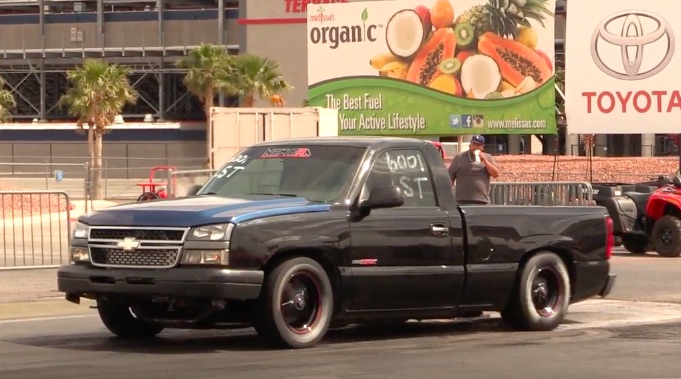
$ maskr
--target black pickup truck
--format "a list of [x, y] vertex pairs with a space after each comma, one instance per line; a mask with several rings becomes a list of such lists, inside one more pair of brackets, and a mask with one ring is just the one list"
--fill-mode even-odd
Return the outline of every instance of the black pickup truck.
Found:
[[357, 138], [299, 139], [261, 143], [239, 152], [199, 190], [184, 198], [122, 205], [82, 215], [75, 226], [70, 247], [71, 263], [58, 269], [58, 287], [70, 302], [79, 303], [81, 298], [95, 299], [102, 322], [114, 334], [122, 338], [151, 338], [166, 328], [213, 328], [254, 327], [258, 335], [278, 347], [301, 348], [317, 345], [330, 327], [350, 324], [393, 323], [411, 319], [458, 318], [498, 310], [506, 323], [519, 330], [546, 331], [555, 329], [565, 317], [569, 304], [609, 293], [615, 280], [609, 265], [613, 242], [612, 223], [603, 206], [567, 207], [457, 205], [443, 161], [434, 145], [414, 138]]

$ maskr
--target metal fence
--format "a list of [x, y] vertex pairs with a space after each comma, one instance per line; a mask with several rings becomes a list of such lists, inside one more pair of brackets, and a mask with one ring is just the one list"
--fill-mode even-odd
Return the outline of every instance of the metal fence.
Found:
[[[130, 159], [125, 159], [121, 162], [111, 159], [104, 162], [104, 166], [100, 169], [91, 169], [80, 157], [79, 161], [84, 163], [68, 162], [0, 162], [0, 182], [32, 190], [54, 190], [68, 192], [72, 198], [82, 199], [86, 198], [96, 171], [101, 171], [101, 183], [106, 200], [129, 200], [136, 199], [142, 192], [139, 182], [148, 182], [150, 172], [155, 166], [145, 166], [135, 160], [135, 167], [115, 167], [116, 163], [121, 165]], [[187, 163], [175, 166], [181, 170], [188, 170], [201, 167], [188, 161]], [[159, 175], [156, 180], [165, 182], [167, 178], [165, 175]]]
[[195, 185], [204, 185], [216, 171], [212, 169], [196, 169], [194, 170], [178, 170], [169, 172], [169, 179], [168, 192], [171, 197], [179, 197], [184, 196], [191, 187]]
[[532, 205], [555, 206], [588, 205], [595, 205], [593, 198], [593, 190], [591, 184], [587, 182], [495, 182], [491, 184], [490, 197], [491, 203], [497, 205]]
[[0, 255], [0, 270], [57, 267], [68, 262], [68, 244], [71, 232], [71, 201], [69, 195], [63, 191], [0, 191], [0, 229], [1, 233], [0, 244], [2, 251]]

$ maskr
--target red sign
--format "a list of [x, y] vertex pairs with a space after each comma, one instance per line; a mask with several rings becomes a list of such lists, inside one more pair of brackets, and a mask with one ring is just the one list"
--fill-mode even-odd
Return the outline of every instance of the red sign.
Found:
[[285, 13], [307, 13], [307, 5], [327, 4], [332, 3], [348, 3], [350, 0], [283, 0], [285, 4]]

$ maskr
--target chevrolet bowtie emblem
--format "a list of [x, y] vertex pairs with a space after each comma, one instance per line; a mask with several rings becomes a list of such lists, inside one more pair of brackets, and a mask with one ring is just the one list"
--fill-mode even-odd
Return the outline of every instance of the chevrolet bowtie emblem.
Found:
[[121, 241], [117, 242], [117, 247], [121, 248], [125, 251], [132, 251], [136, 249], [140, 246], [140, 242], [134, 238], [132, 237], [126, 237]]

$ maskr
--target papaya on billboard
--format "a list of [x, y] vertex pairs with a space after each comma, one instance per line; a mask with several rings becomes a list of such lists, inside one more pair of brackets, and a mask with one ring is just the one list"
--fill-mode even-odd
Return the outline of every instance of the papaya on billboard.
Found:
[[308, 101], [312, 105], [339, 109], [339, 135], [417, 135], [512, 134], [556, 134], [554, 75], [554, 20], [555, 0], [424, 0], [420, 3], [412, 0], [393, 0], [307, 6], [308, 65]]

